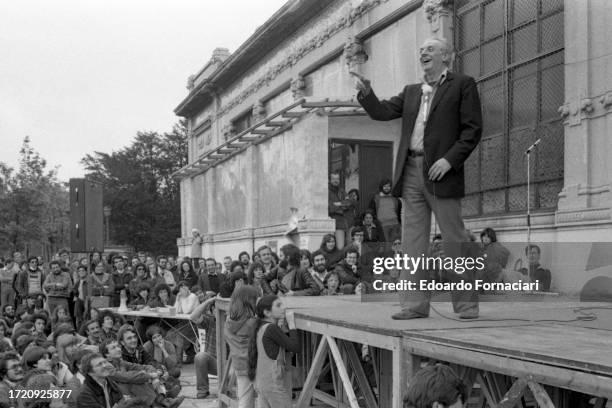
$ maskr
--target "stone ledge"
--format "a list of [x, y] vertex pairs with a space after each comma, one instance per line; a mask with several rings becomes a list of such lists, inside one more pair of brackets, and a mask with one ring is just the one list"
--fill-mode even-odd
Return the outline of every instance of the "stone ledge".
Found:
[[592, 209], [587, 209], [569, 210], [557, 211], [555, 214], [555, 226], [577, 225], [607, 222], [612, 222], [612, 213], [610, 208], [594, 208]]

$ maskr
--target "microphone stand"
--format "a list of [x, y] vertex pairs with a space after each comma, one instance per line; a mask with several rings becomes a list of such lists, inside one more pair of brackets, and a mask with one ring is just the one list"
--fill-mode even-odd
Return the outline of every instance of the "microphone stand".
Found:
[[527, 159], [527, 216], [527, 248], [529, 248], [531, 240], [531, 230], [530, 207], [530, 154], [533, 149], [540, 143], [541, 139], [537, 139], [525, 152]]

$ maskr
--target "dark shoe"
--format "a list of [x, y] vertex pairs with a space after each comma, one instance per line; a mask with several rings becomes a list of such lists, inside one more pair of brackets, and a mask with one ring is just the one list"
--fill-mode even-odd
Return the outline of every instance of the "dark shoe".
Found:
[[208, 392], [204, 392], [206, 393], [198, 394], [196, 398], [199, 399], [205, 399], [209, 397], [210, 395], [210, 393]]
[[425, 315], [412, 311], [403, 311], [394, 314], [390, 317], [394, 320], [407, 320], [421, 318], [427, 318], [428, 316], [429, 315]]
[[462, 319], [468, 320], [469, 319], [476, 319], [480, 316], [479, 315], [478, 309], [470, 309], [459, 313], [459, 318]]

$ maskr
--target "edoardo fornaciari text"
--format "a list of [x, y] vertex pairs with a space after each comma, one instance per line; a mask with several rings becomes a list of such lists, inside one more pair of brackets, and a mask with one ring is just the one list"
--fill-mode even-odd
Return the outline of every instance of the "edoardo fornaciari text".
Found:
[[415, 281], [403, 280], [396, 282], [386, 282], [382, 280], [373, 280], [373, 286], [374, 290], [379, 291], [470, 291], [474, 290], [479, 291], [538, 291], [539, 287], [539, 281], [529, 282], [525, 282], [521, 281], [509, 283], [495, 282], [486, 282], [482, 280], [476, 280], [473, 282], [459, 281], [461, 282], [438, 282], [434, 280], [423, 279]]

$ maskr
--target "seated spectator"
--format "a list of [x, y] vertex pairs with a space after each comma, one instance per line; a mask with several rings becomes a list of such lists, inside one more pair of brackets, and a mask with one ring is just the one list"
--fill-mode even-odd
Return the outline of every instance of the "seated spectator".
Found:
[[336, 264], [341, 261], [344, 253], [336, 246], [336, 237], [332, 234], [328, 234], [323, 237], [320, 249], [325, 255], [327, 262], [327, 269], [332, 270]]
[[183, 314], [189, 314], [196, 308], [199, 303], [197, 296], [191, 292], [187, 282], [181, 280], [178, 285], [178, 292], [175, 304], [176, 309], [176, 313]]
[[287, 244], [280, 248], [287, 263], [287, 269], [285, 274], [281, 277], [281, 284], [288, 290], [284, 294], [288, 296], [306, 296], [319, 295], [320, 289], [316, 283], [308, 270], [301, 267], [301, 253], [298, 247], [292, 244]]
[[260, 261], [264, 269], [264, 272], [268, 281], [276, 278], [276, 267], [277, 263], [276, 263], [272, 254], [272, 251], [270, 247], [265, 245], [258, 248], [257, 253], [260, 259]]
[[310, 270], [311, 275], [321, 291], [325, 289], [325, 282], [329, 273], [326, 266], [327, 262], [325, 255], [322, 251], [318, 250], [312, 254], [313, 262], [313, 266]]
[[531, 282], [539, 281], [538, 291], [549, 292], [551, 285], [551, 273], [549, 269], [543, 268], [540, 264], [541, 250], [539, 246], [534, 244], [532, 244], [525, 248], [525, 253], [528, 258], [529, 268], [521, 268], [520, 272], [524, 275], [528, 276]]
[[176, 378], [180, 377], [180, 368], [176, 358], [176, 350], [174, 345], [170, 342], [164, 339], [164, 335], [158, 325], [152, 325], [146, 331], [146, 335], [148, 340], [143, 346], [144, 350], [148, 352], [152, 356], [155, 361], [164, 366], [170, 375]]
[[93, 319], [84, 323], [81, 331], [81, 335], [83, 335], [88, 339], [84, 343], [88, 345], [92, 345], [97, 346], [101, 343], [101, 331], [100, 326], [98, 320], [93, 320]]
[[[179, 270], [177, 278], [177, 281], [183, 281], [187, 282], [189, 288], [190, 288], [198, 283], [198, 276], [194, 270], [191, 262], [186, 261], [182, 261], [180, 264]], [[216, 262], [214, 270], [216, 275]]]
[[[364, 243], [375, 243], [384, 242], [385, 238], [384, 233], [382, 227], [379, 222], [375, 217], [374, 212], [370, 209], [366, 209], [363, 214], [361, 227], [362, 225], [364, 232]], [[377, 248], [377, 246], [373, 245], [372, 248]]]
[[130, 307], [138, 310], [148, 306], [151, 299], [149, 295], [150, 291], [150, 286], [146, 283], [140, 283], [137, 288], [138, 297], [130, 302]]
[[68, 309], [63, 306], [57, 306], [51, 315], [51, 318], [48, 327], [48, 331], [52, 332], [55, 328], [60, 322], [60, 318], [61, 319], [67, 318], [70, 319], [70, 315], [69, 314]]
[[206, 334], [205, 343], [205, 350], [201, 350], [195, 357], [196, 385], [196, 398], [201, 399], [207, 398], [210, 394], [209, 389], [209, 374], [217, 375], [216, 344], [216, 329], [215, 318], [212, 309], [214, 306], [215, 298], [210, 298], [196, 308], [192, 313], [190, 317], [191, 321], [200, 328], [204, 329]]
[[13, 348], [13, 344], [8, 336], [9, 332], [9, 328], [5, 320], [1, 319], [0, 320], [0, 342], [5, 343], [9, 348]]
[[21, 383], [24, 377], [23, 365], [21, 364], [19, 355], [10, 352], [0, 355], [0, 402], [8, 402], [9, 400], [10, 391], [21, 388]]
[[365, 256], [371, 254], [377, 254], [364, 243], [365, 232], [362, 226], [355, 226], [351, 231], [351, 238], [352, 242], [343, 250], [344, 256], [346, 256], [346, 252], [350, 249], [355, 249], [358, 253], [360, 261], [369, 257]]
[[137, 263], [133, 269], [133, 273], [135, 278], [130, 281], [128, 287], [129, 294], [130, 296], [130, 300], [139, 299], [138, 288], [142, 284], [147, 284], [150, 288], [154, 286], [154, 282], [150, 275], [150, 273], [147, 268], [145, 264]]
[[390, 179], [383, 179], [379, 185], [379, 191], [371, 198], [369, 209], [372, 210], [374, 216], [380, 223], [384, 237], [388, 240], [393, 236], [399, 236], [401, 233], [401, 223], [400, 219], [401, 211], [401, 202], [398, 198], [393, 196], [392, 191], [392, 183]]
[[34, 325], [34, 323], [30, 321], [23, 321], [18, 327], [16, 324], [16, 328], [13, 331], [10, 339], [12, 344], [16, 347], [16, 341], [19, 336], [25, 334], [31, 335], [33, 331]]
[[2, 308], [2, 318], [7, 324], [9, 328], [7, 335], [11, 334], [11, 332], [13, 328], [16, 321], [15, 312], [15, 307], [11, 304], [5, 304]]
[[117, 340], [117, 329], [122, 325], [122, 320], [115, 315], [111, 310], [105, 310], [101, 311], [98, 320], [101, 329], [100, 332], [100, 337], [101, 341], [109, 339]]
[[404, 399], [404, 408], [462, 408], [467, 401], [467, 389], [453, 369], [448, 366], [440, 364], [435, 364], [437, 365], [424, 367], [417, 372], [408, 383], [408, 387]]
[[480, 236], [482, 244], [482, 253], [481, 255], [484, 259], [485, 268], [479, 272], [479, 278], [487, 282], [496, 282], [500, 281], [502, 271], [506, 268], [508, 260], [510, 254], [509, 250], [497, 241], [496, 232], [491, 228], [486, 228], [481, 232]]
[[175, 298], [171, 293], [171, 289], [166, 283], [161, 283], [156, 285], [154, 289], [154, 296], [149, 303], [149, 307], [173, 307], [175, 303]]
[[334, 270], [339, 274], [340, 279], [341, 289], [344, 294], [349, 294], [354, 293], [357, 286], [361, 281], [361, 268], [358, 262], [359, 258], [358, 252], [354, 249], [348, 249], [346, 253], [345, 258], [340, 264], [338, 264]]
[[105, 359], [100, 353], [92, 353], [84, 356], [81, 362], [81, 369], [85, 376], [84, 382], [77, 399], [77, 407], [98, 408], [104, 408], [113, 407], [118, 404], [123, 400], [123, 395], [119, 388], [112, 380], [108, 378], [115, 370], [112, 364]]
[[204, 292], [208, 294], [215, 294], [219, 292], [220, 285], [226, 278], [224, 274], [219, 274], [217, 269], [216, 262], [214, 258], [209, 258], [204, 261], [204, 268], [201, 272], [197, 280], [197, 282]]
[[159, 407], [176, 407], [182, 403], [184, 397], [173, 399], [167, 397], [168, 393], [166, 387], [161, 379], [163, 372], [158, 371], [155, 367], [127, 362], [122, 357], [121, 349], [118, 343], [112, 340], [108, 340], [100, 345], [100, 353], [114, 366], [109, 378], [114, 381], [123, 394], [133, 396], [140, 396], [148, 406]]
[[34, 330], [33, 332], [34, 336], [39, 337], [43, 339], [47, 339], [47, 333], [46, 333], [48, 318], [45, 313], [37, 313], [33, 316], [34, 326]]
[[329, 273], [325, 282], [327, 287], [322, 291], [322, 295], [330, 296], [331, 295], [339, 295], [343, 293], [340, 290], [340, 278], [338, 272], [334, 271]]

